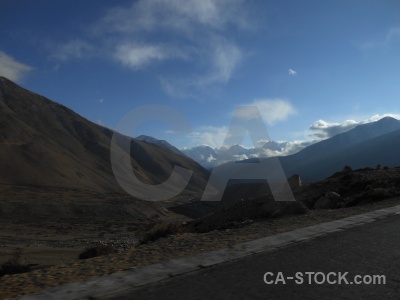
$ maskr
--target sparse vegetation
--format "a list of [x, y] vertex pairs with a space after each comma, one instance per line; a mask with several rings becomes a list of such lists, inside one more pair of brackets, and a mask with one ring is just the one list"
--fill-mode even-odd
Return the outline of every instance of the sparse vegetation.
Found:
[[87, 248], [79, 255], [79, 259], [87, 259], [96, 257], [104, 255], [108, 255], [114, 253], [118, 252], [117, 251], [115, 248], [109, 245], [98, 245], [91, 247]]
[[258, 220], [272, 218], [276, 218], [289, 215], [300, 214], [305, 214], [308, 209], [302, 202], [296, 201], [274, 201], [272, 196], [265, 197], [260, 197], [245, 199], [229, 206], [225, 207], [220, 210], [213, 213], [189, 222], [188, 227], [194, 232], [202, 233], [217, 230], [223, 230], [231, 228], [238, 228], [250, 223], [254, 220]]
[[22, 252], [20, 248], [17, 248], [12, 258], [6, 262], [2, 264], [2, 268], [0, 272], [0, 276], [6, 275], [7, 274], [9, 275], [23, 273], [29, 272], [31, 270], [31, 266], [27, 264], [23, 258], [22, 257]]
[[349, 166], [348, 165], [344, 166], [342, 173], [343, 172], [351, 172], [352, 170], [353, 169]]
[[172, 234], [188, 232], [188, 230], [180, 224], [173, 223], [167, 224], [163, 223], [159, 223], [159, 224], [154, 225], [152, 229], [141, 239], [141, 243], [145, 243], [154, 241], [160, 238], [165, 237]]

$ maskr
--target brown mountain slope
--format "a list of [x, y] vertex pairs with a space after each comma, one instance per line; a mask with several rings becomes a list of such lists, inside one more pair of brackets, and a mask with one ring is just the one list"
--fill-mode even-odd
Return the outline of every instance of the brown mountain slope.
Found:
[[[123, 192], [115, 179], [111, 168], [110, 157], [110, 145], [113, 132], [110, 130], [89, 121], [67, 108], [44, 97], [22, 88], [4, 77], [0, 77], [0, 184], [16, 185], [44, 186], [115, 192]], [[192, 192], [201, 192], [206, 183], [209, 173], [195, 162], [188, 158], [150, 144], [131, 139], [131, 163], [136, 176], [142, 181], [149, 184], [155, 184], [163, 182], [169, 177], [175, 165], [188, 169], [193, 171], [192, 180], [186, 190]]]

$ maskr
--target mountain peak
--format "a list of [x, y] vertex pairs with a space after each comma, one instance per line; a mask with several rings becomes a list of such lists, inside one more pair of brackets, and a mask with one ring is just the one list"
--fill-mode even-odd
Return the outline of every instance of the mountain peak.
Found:
[[12, 85], [16, 85], [15, 83], [5, 77], [1, 76], [0, 77], [0, 88], [4, 88], [4, 86]]
[[19, 87], [16, 83], [7, 78], [3, 76], [0, 76], [0, 86], [3, 87], [4, 85], [11, 86], [17, 86]]
[[151, 142], [156, 142], [161, 141], [153, 137], [146, 135], [140, 135], [135, 138], [135, 139], [146, 142], [153, 143]]
[[396, 122], [396, 123], [400, 122], [400, 120], [397, 119], [390, 116], [385, 116], [387, 117], [384, 117], [380, 119], [377, 121], [375, 122], [378, 123], [390, 123], [388, 122], [392, 123]]
[[229, 147], [229, 149], [235, 150], [233, 149], [237, 150], [240, 150], [245, 149], [242, 145], [236, 144]]
[[167, 149], [179, 155], [187, 157], [186, 156], [186, 155], [178, 149], [172, 145], [170, 144], [165, 140], [160, 140], [156, 138], [149, 136], [145, 135], [141, 135], [134, 138], [136, 139], [143, 142], [150, 144], [156, 145], [164, 149]]

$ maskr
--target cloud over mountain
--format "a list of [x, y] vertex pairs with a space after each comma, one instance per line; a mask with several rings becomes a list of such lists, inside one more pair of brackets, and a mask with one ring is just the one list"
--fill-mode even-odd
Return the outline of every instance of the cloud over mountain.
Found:
[[215, 148], [205, 145], [193, 147], [189, 149], [180, 150], [185, 154], [196, 161], [204, 167], [207, 168], [211, 168], [232, 161], [238, 161], [253, 158], [264, 158], [274, 156], [283, 156], [293, 154], [316, 142], [314, 141], [301, 141], [285, 142], [263, 141], [259, 141], [257, 147], [246, 148], [240, 145], [224, 146]]
[[254, 158], [265, 158], [275, 156], [286, 156], [294, 154], [304, 149], [309, 146], [321, 141], [331, 138], [337, 135], [348, 131], [360, 125], [372, 123], [387, 117], [394, 118], [400, 120], [400, 115], [394, 114], [384, 114], [380, 115], [374, 115], [367, 119], [361, 121], [347, 120], [340, 123], [331, 123], [323, 120], [319, 120], [313, 123], [310, 127], [312, 139], [285, 141], [279, 141], [259, 140], [254, 147], [247, 148], [240, 145], [220, 146], [223, 144], [214, 141], [221, 139], [223, 134], [218, 139], [215, 133], [222, 133], [226, 136], [228, 129], [224, 127], [224, 131], [218, 131], [219, 128], [214, 128], [210, 131], [210, 128], [203, 128], [209, 132], [195, 133], [199, 141], [213, 141], [207, 145], [198, 146], [182, 150], [185, 154], [195, 160], [200, 164], [207, 168], [211, 168], [232, 161], [236, 161]]
[[18, 81], [26, 74], [33, 69], [29, 66], [20, 62], [19, 62], [12, 57], [8, 55], [4, 52], [0, 50], [0, 76], [3, 76], [9, 78], [9, 79], [14, 81]]
[[391, 117], [396, 119], [400, 119], [400, 114], [380, 114], [382, 115], [377, 114], [369, 118], [360, 121], [350, 120], [346, 120], [340, 123], [328, 122], [320, 119], [312, 124], [309, 129], [312, 131], [311, 136], [317, 139], [326, 139], [338, 134], [348, 131], [354, 128], [359, 125], [365, 124], [377, 121], [385, 117]]

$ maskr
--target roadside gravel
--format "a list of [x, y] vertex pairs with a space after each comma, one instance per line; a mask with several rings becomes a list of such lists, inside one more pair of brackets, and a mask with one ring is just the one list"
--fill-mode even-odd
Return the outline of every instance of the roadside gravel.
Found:
[[28, 273], [12, 275], [6, 275], [0, 278], [0, 299], [8, 299], [28, 294], [67, 283], [83, 281], [119, 271], [126, 270], [167, 260], [189, 256], [202, 252], [225, 248], [244, 242], [307, 226], [342, 218], [349, 216], [392, 206], [399, 205], [400, 198], [395, 198], [365, 205], [335, 210], [312, 210], [304, 215], [289, 216], [276, 219], [261, 220], [247, 224], [242, 227], [204, 233], [182, 233], [173, 235], [140, 245], [133, 249], [124, 250], [117, 253], [85, 260], [80, 260], [73, 263], [55, 266], [36, 270]]

